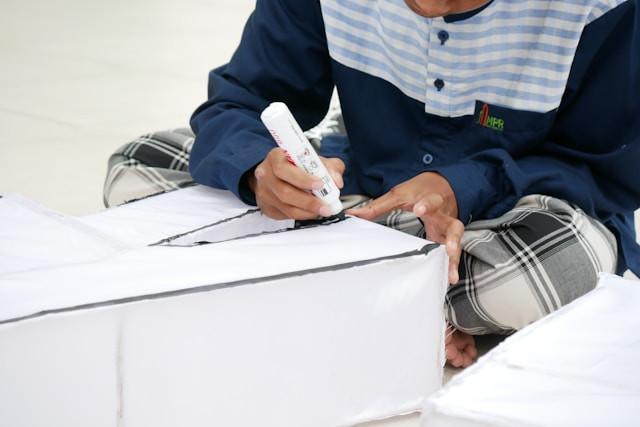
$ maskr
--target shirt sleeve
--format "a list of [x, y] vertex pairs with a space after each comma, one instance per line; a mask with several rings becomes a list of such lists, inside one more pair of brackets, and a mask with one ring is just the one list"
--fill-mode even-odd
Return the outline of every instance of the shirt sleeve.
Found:
[[528, 194], [547, 194], [575, 203], [587, 213], [605, 223], [618, 214], [629, 214], [640, 207], [640, 14], [635, 1], [628, 1], [586, 26], [578, 47], [562, 102], [554, 116], [551, 129], [538, 145], [525, 153], [511, 154], [501, 148], [476, 153], [455, 164], [437, 169], [451, 184], [458, 200], [460, 220], [467, 222], [474, 218], [492, 218], [500, 215], [512, 207], [518, 199]]
[[261, 162], [275, 145], [259, 118], [260, 113], [270, 102], [279, 101], [287, 104], [304, 130], [320, 122], [328, 107], [333, 85], [331, 80], [330, 63], [319, 1], [306, 2], [294, 0], [259, 0], [244, 29], [240, 44], [229, 63], [209, 73], [208, 100], [195, 111], [190, 122], [196, 137], [190, 160], [190, 173], [197, 182], [217, 188], [228, 189], [246, 203], [255, 204], [255, 197], [243, 183], [243, 176]]

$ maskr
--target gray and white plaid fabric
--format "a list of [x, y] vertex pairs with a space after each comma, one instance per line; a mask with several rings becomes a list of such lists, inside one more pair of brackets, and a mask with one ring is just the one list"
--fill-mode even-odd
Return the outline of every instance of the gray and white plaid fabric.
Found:
[[155, 194], [194, 184], [188, 170], [189, 155], [194, 141], [194, 136], [190, 128], [179, 128], [174, 130], [161, 131], [141, 136], [133, 141], [122, 146], [111, 155], [108, 162], [108, 168], [103, 190], [103, 196], [105, 207], [114, 206], [125, 202], [142, 198]]
[[[521, 199], [515, 208], [496, 219], [476, 221], [467, 225], [461, 241], [462, 253], [459, 269], [460, 281], [449, 289], [444, 303], [448, 322], [458, 329], [473, 335], [492, 334], [509, 334], [552, 312], [596, 287], [599, 272], [615, 273], [617, 261], [617, 244], [612, 232], [578, 208], [558, 199], [541, 195], [530, 195]], [[419, 219], [410, 212], [396, 210], [375, 219], [374, 222], [421, 237], [427, 237]]]
[[463, 252], [459, 270], [460, 282], [449, 289], [446, 300], [447, 318], [457, 328], [470, 334], [509, 333], [519, 329], [570, 302], [596, 287], [599, 272], [615, 273], [617, 261], [617, 243], [612, 232], [578, 208], [558, 199], [540, 195], [530, 195], [521, 199], [513, 210], [496, 219], [472, 222], [465, 229], [461, 244]]
[[[188, 171], [189, 156], [194, 140], [194, 134], [190, 128], [175, 128], [175, 129], [160, 131], [144, 135], [122, 146], [112, 154], [108, 162], [108, 168], [103, 190], [103, 199], [106, 207], [115, 206], [130, 201], [139, 199], [163, 192], [190, 185], [194, 183]], [[319, 149], [324, 136], [329, 135], [345, 134], [345, 130], [337, 91], [334, 91], [327, 113], [319, 124], [304, 132], [314, 148]]]
[[[444, 308], [449, 322], [459, 329], [471, 334], [508, 334], [525, 326], [584, 294], [596, 286], [598, 272], [615, 272], [617, 257], [616, 239], [609, 230], [577, 208], [561, 200], [539, 195], [524, 197], [513, 209], [499, 218], [472, 222], [466, 226], [461, 244], [463, 251], [460, 267], [460, 282], [449, 288]], [[188, 172], [188, 159], [194, 137], [189, 129], [176, 129], [145, 135], [123, 146], [111, 156], [104, 191], [105, 206], [110, 206], [192, 184], [192, 180]], [[426, 237], [421, 221], [411, 213], [397, 210], [377, 218], [374, 222], [420, 237]], [[341, 131], [340, 124], [334, 117], [339, 111], [339, 105], [331, 110], [324, 122], [327, 128], [308, 131], [308, 136], [318, 146], [324, 135]], [[364, 204], [372, 199], [362, 196], [344, 196], [344, 207]]]

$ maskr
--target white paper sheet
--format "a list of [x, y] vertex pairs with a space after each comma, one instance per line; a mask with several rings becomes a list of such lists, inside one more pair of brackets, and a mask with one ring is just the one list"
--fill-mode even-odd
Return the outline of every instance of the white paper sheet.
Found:
[[29, 271], [3, 274], [0, 279], [0, 320], [22, 317], [48, 310], [55, 310], [98, 302], [123, 299], [140, 295], [153, 295], [178, 290], [272, 276], [299, 271], [303, 272], [324, 267], [390, 256], [422, 248], [428, 242], [355, 218], [350, 218], [340, 223], [307, 229], [287, 231], [284, 239], [282, 234], [268, 234], [251, 238], [194, 247], [157, 246], [136, 248], [110, 256], [106, 260], [90, 261], [71, 265], [67, 264], [47, 269], [45, 281], [42, 273]]
[[55, 266], [66, 265], [97, 260], [122, 252], [127, 248], [126, 244], [71, 217], [63, 215], [16, 194], [7, 194], [0, 197], [0, 275], [7, 273], [32, 270]]
[[254, 208], [241, 202], [230, 192], [199, 185], [187, 188], [169, 192], [133, 202], [120, 206], [115, 209], [108, 209], [91, 214], [76, 217], [77, 221], [81, 222], [100, 232], [105, 233], [131, 246], [143, 246], [160, 240], [166, 237], [181, 234], [217, 222], [226, 218], [233, 217]]

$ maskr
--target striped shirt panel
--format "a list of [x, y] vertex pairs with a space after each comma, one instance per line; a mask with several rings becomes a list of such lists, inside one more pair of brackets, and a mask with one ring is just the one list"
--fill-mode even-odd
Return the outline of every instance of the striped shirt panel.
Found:
[[[330, 54], [334, 60], [346, 66], [385, 80], [397, 87], [406, 95], [425, 104], [425, 111], [432, 114], [455, 117], [472, 114], [476, 100], [513, 109], [548, 113], [559, 106], [569, 73], [575, 51], [584, 26], [623, 2], [625, 0], [496, 0], [479, 13], [467, 19], [448, 23], [442, 18], [424, 18], [412, 12], [402, 0], [321, 0]], [[437, 34], [446, 31], [447, 37], [444, 44]], [[436, 80], [445, 85], [435, 86]]]

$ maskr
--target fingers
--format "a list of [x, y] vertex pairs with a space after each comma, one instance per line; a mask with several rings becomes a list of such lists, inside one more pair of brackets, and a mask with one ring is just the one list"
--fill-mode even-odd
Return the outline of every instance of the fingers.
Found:
[[305, 190], [320, 189], [324, 186], [321, 179], [306, 172], [288, 161], [282, 150], [276, 148], [271, 150], [265, 159], [256, 169], [255, 174], [258, 179], [262, 179], [273, 186], [282, 183], [286, 183], [304, 191]]
[[413, 207], [413, 212], [416, 216], [421, 217], [425, 215], [437, 212], [443, 205], [444, 201], [443, 197], [437, 193], [428, 193], [415, 203]]
[[374, 200], [363, 207], [347, 210], [346, 213], [368, 220], [372, 220], [386, 213], [399, 208], [402, 205], [388, 193]]
[[459, 280], [459, 275], [458, 270], [462, 252], [460, 243], [464, 232], [464, 225], [457, 219], [452, 219], [447, 228], [445, 246], [448, 257], [449, 255], [448, 274], [448, 280], [451, 285], [457, 284]]
[[[310, 191], [322, 189], [324, 185], [321, 179], [310, 174], [290, 163], [280, 149], [275, 148], [269, 153], [263, 162], [256, 167], [251, 187], [254, 192], [259, 207], [266, 215], [275, 219], [293, 218], [298, 219], [313, 219], [320, 215], [327, 217], [331, 215], [331, 207], [320, 199], [311, 194]], [[342, 184], [342, 177], [341, 173], [344, 169], [344, 163], [336, 158], [331, 164], [332, 175], [339, 176]]]
[[444, 204], [444, 199], [437, 194], [424, 198], [415, 204], [413, 211], [416, 216], [420, 217], [425, 227], [427, 238], [433, 241], [444, 244], [449, 258], [448, 271], [448, 279], [450, 284], [456, 284], [459, 280], [459, 276], [458, 269], [461, 256], [461, 247], [460, 243], [464, 232], [464, 225], [458, 219], [442, 213], [440, 210]]
[[395, 186], [388, 192], [362, 208], [350, 210], [349, 213], [364, 219], [372, 219], [396, 209], [401, 209], [414, 212], [419, 216], [440, 210], [452, 217], [457, 217], [457, 203], [451, 187], [442, 176], [434, 172], [424, 172]]
[[347, 213], [368, 220], [372, 220], [391, 211], [398, 209], [411, 210], [423, 223], [428, 239], [445, 245], [446, 251], [449, 257], [448, 278], [450, 284], [456, 284], [459, 280], [458, 268], [461, 257], [461, 239], [464, 232], [464, 225], [457, 219], [458, 211], [457, 201], [451, 187], [443, 177], [437, 173], [425, 172], [409, 180], [397, 185], [388, 192], [361, 208], [347, 210]]
[[[364, 219], [371, 220], [394, 210], [399, 209], [409, 210], [413, 209], [415, 196], [410, 193], [404, 192], [402, 186], [398, 186], [362, 207], [348, 210], [347, 213]], [[437, 200], [439, 196], [431, 193], [424, 196], [425, 200]]]

